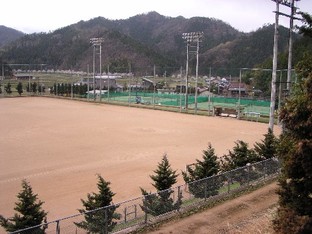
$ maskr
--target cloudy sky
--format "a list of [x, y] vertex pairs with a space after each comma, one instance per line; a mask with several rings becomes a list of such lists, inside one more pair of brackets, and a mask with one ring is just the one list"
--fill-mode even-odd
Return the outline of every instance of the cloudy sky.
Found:
[[[156, 11], [162, 15], [171, 17], [182, 16], [186, 18], [190, 18], [196, 16], [210, 17], [223, 20], [231, 25], [235, 28], [241, 31], [248, 32], [255, 30], [267, 23], [274, 23], [274, 17], [275, 3], [271, 0], [92, 0], [86, 1], [74, 0], [55, 0], [51, 1], [33, 0], [7, 0], [1, 1], [0, 20], [0, 25], [2, 25], [16, 29], [26, 33], [41, 32], [48, 32], [77, 22], [81, 20], [88, 20], [100, 16], [110, 19], [126, 19], [134, 15]], [[312, 14], [312, 0], [302, 0], [295, 3], [302, 11]], [[281, 17], [280, 24], [287, 26], [289, 21], [286, 17]], [[285, 7], [281, 7], [282, 12], [289, 13], [289, 9]]]

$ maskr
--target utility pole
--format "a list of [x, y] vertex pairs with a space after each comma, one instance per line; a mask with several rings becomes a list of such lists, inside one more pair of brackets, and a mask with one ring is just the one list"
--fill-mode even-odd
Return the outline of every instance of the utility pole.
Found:
[[288, 60], [287, 78], [287, 89], [290, 94], [291, 84], [291, 79], [292, 61], [292, 57], [293, 39], [293, 21], [294, 12], [295, 14], [294, 0], [290, 0], [290, 5], [291, 11], [290, 20], [289, 33], [289, 37]]
[[291, 10], [291, 12], [290, 16], [289, 16], [285, 14], [283, 15], [286, 16], [290, 18], [289, 37], [289, 41], [288, 56], [288, 60], [287, 79], [287, 90], [290, 94], [291, 90], [291, 85], [292, 67], [292, 62], [293, 44], [293, 36], [294, 20], [300, 20], [300, 19], [295, 17], [296, 12], [297, 8], [295, 6], [295, 1], [301, 1], [299, 0], [290, 0], [290, 3], [286, 6], [289, 6]]
[[[276, 79], [277, 65], [278, 43], [278, 33], [279, 15], [285, 16], [290, 18], [289, 41], [288, 67], [287, 72], [287, 87], [288, 91], [290, 91], [292, 64], [292, 40], [293, 20], [295, 19], [299, 19], [294, 17], [295, 11], [296, 13], [296, 9], [294, 6], [294, 2], [297, 1], [301, 1], [299, 0], [271, 0], [276, 3], [275, 20], [274, 44], [273, 51], [273, 63], [272, 72], [271, 95], [271, 102], [270, 109], [269, 128], [273, 131], [274, 123], [275, 99], [276, 97]], [[288, 15], [279, 11], [279, 6], [280, 4], [291, 8], [291, 15]]]
[[279, 19], [279, 0], [275, 0], [276, 4], [275, 21], [274, 39], [273, 54], [272, 78], [271, 87], [271, 97], [270, 110], [269, 123], [269, 127], [273, 132], [274, 122], [275, 100], [276, 94], [276, 79], [277, 65], [278, 45], [278, 39]]

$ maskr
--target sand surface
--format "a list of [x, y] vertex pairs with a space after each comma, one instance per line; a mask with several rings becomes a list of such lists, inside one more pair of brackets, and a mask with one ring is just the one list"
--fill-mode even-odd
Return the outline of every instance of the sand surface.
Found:
[[82, 207], [80, 199], [85, 199], [87, 194], [97, 190], [96, 186], [97, 180], [96, 174], [101, 174], [106, 180], [111, 182], [111, 190], [116, 193], [114, 199], [115, 203], [140, 196], [140, 187], [153, 191], [150, 176], [165, 152], [168, 156], [172, 168], [179, 171], [179, 184], [184, 183], [180, 172], [188, 164], [193, 163], [196, 158], [202, 159], [202, 150], [207, 149], [207, 145], [210, 141], [220, 157], [234, 146], [234, 142], [239, 139], [248, 142], [252, 148], [254, 142], [262, 140], [264, 135], [267, 131], [268, 124], [253, 122], [241, 121], [230, 118], [199, 116], [161, 111], [108, 105], [56, 99], [33, 97], [26, 98], [14, 98], [0, 99], [0, 213], [6, 217], [12, 215], [17, 193], [21, 190], [21, 182], [23, 178], [29, 181], [34, 191], [44, 203], [43, 208], [49, 212], [48, 220], [52, 220], [77, 213], [77, 209]]

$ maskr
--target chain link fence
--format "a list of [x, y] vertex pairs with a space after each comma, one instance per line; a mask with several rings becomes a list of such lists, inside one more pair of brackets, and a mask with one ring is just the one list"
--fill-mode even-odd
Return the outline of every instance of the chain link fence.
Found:
[[230, 171], [217, 175], [199, 180], [156, 193], [149, 193], [143, 196], [116, 204], [79, 214], [67, 217], [33, 227], [13, 232], [10, 234], [21, 234], [54, 233], [58, 234], [63, 233], [73, 233], [77, 234], [88, 233], [98, 233], [102, 234], [111, 233], [127, 233], [131, 231], [162, 219], [165, 219], [179, 212], [183, 212], [206, 203], [220, 199], [225, 195], [228, 195], [236, 191], [242, 190], [266, 180], [277, 176], [280, 170], [280, 165], [278, 159], [272, 158]]

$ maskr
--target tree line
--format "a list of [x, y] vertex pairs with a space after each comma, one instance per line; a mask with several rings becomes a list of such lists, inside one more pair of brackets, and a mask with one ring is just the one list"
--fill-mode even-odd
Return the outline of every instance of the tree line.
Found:
[[[29, 92], [35, 93], [39, 92], [40, 93], [44, 93], [45, 91], [45, 86], [41, 84], [36, 83], [38, 82], [35, 82], [31, 83], [27, 83], [26, 87], [26, 91]], [[22, 82], [18, 82], [18, 83], [15, 88], [16, 88], [17, 93], [21, 96], [22, 95], [24, 91], [23, 84]], [[12, 86], [10, 82], [9, 82], [4, 86], [4, 90], [8, 95], [12, 94]], [[0, 83], [0, 95], [2, 92], [2, 86]]]
[[[54, 85], [53, 86], [49, 88], [50, 92], [50, 94], [59, 95], [65, 95], [70, 96], [72, 92], [75, 95], [86, 95], [87, 89], [88, 91], [87, 84], [81, 84], [83, 83], [72, 85], [74, 84], [68, 83], [54, 83]], [[37, 92], [41, 93], [45, 93], [46, 91], [46, 87], [42, 84], [40, 84], [36, 82], [27, 82], [26, 87], [25, 86], [26, 92], [38, 93]], [[22, 82], [18, 82], [18, 83], [15, 88], [17, 92], [20, 96], [22, 95], [24, 91], [24, 87]], [[12, 86], [10, 82], [9, 82], [4, 86], [4, 90], [8, 95], [12, 94]], [[0, 95], [2, 92], [2, 86], [0, 83]]]

